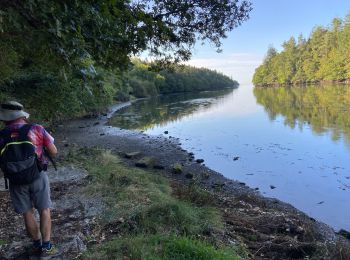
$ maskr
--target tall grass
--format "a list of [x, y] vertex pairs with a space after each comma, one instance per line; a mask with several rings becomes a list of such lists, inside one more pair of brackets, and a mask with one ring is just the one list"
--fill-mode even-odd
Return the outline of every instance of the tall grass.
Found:
[[198, 196], [203, 196], [204, 200], [196, 197], [195, 201], [191, 201], [193, 194], [187, 198], [175, 195], [170, 180], [155, 173], [132, 167], [128, 167], [116, 156], [107, 151], [95, 149], [83, 149], [71, 153], [68, 157], [70, 161], [87, 169], [92, 180], [90, 185], [86, 188], [86, 192], [102, 196], [109, 207], [101, 214], [100, 227], [102, 233], [104, 229], [114, 230], [114, 234], [89, 249], [83, 257], [89, 259], [121, 259], [125, 257], [132, 259], [241, 259], [237, 254], [234, 247], [226, 246], [221, 242], [216, 234], [222, 233], [223, 225], [220, 212], [212, 206], [195, 202], [200, 201], [207, 201], [207, 194], [197, 191]]

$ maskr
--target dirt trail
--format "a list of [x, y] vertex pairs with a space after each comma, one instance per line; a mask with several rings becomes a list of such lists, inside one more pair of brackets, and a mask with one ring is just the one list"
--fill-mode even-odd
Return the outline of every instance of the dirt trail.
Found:
[[[58, 171], [50, 170], [47, 172], [50, 180], [53, 205], [52, 215], [53, 231], [53, 235], [52, 240], [59, 245], [60, 249], [63, 253], [62, 255], [64, 259], [71, 259], [77, 256], [86, 250], [86, 237], [90, 235], [91, 231], [91, 227], [94, 223], [96, 217], [103, 209], [104, 205], [99, 198], [88, 196], [82, 191], [87, 182], [87, 173], [80, 169], [73, 167], [59, 167]], [[25, 253], [25, 247], [31, 243], [26, 234], [22, 218], [22, 216], [14, 213], [11, 206], [8, 191], [4, 190], [4, 185], [2, 177], [0, 183], [0, 217], [1, 221], [0, 232], [0, 241], [2, 241], [0, 248], [0, 259], [29, 259]], [[30, 259], [36, 259], [32, 257]]]

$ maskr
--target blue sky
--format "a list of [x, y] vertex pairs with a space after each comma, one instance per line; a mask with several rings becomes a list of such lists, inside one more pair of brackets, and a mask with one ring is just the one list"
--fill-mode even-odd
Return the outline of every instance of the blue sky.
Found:
[[223, 41], [223, 53], [217, 53], [214, 48], [207, 44], [203, 46], [199, 44], [195, 47], [193, 58], [187, 63], [199, 67], [205, 67], [218, 70], [244, 84], [249, 83], [256, 67], [261, 63], [269, 45], [273, 45], [276, 49], [281, 49], [281, 44], [292, 36], [297, 37], [301, 33], [307, 38], [314, 27], [318, 25], [327, 27], [335, 17], [344, 18], [350, 11], [350, 0], [250, 0], [253, 4], [253, 10], [250, 14], [250, 19], [230, 33], [228, 34], [228, 38]]

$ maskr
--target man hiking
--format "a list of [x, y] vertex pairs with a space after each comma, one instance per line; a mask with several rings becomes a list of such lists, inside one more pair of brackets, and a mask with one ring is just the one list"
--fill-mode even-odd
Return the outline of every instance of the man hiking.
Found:
[[[6, 125], [0, 132], [0, 166], [4, 174], [6, 185], [9, 180], [9, 189], [11, 199], [15, 212], [23, 215], [25, 226], [28, 233], [33, 240], [32, 246], [28, 250], [28, 254], [34, 255], [40, 255], [40, 259], [48, 259], [58, 255], [58, 250], [52, 244], [50, 240], [51, 234], [51, 214], [50, 209], [52, 205], [50, 197], [50, 188], [47, 174], [45, 172], [47, 168], [48, 160], [46, 152], [51, 156], [57, 155], [57, 149], [54, 143], [54, 138], [45, 130], [43, 126], [35, 124], [29, 124], [27, 120], [30, 115], [23, 110], [23, 105], [15, 101], [10, 101], [0, 105], [0, 120]], [[40, 227], [35, 219], [34, 212], [34, 208], [39, 212], [40, 218]]]

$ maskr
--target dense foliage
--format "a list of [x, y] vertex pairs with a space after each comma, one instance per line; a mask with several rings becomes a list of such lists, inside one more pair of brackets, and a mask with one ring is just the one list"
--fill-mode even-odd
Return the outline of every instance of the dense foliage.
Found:
[[337, 18], [333, 19], [332, 24], [327, 28], [318, 26], [313, 29], [309, 39], [305, 39], [300, 35], [297, 41], [292, 37], [287, 41], [283, 43], [283, 50], [279, 52], [271, 46], [262, 65], [256, 69], [253, 79], [255, 85], [291, 84], [325, 81], [344, 81], [350, 79], [350, 12], [344, 20]]
[[16, 98], [30, 108], [40, 109], [40, 117], [49, 120], [96, 110], [112, 102], [114, 95], [123, 100], [127, 98], [130, 92], [138, 96], [160, 93], [149, 81], [139, 84], [142, 77], [130, 75], [137, 72], [131, 68], [130, 57], [145, 52], [163, 62], [187, 60], [190, 58], [192, 49], [197, 40], [212, 42], [219, 50], [221, 46], [221, 39], [226, 37], [227, 33], [247, 19], [252, 5], [246, 0], [239, 1], [235, 0], [213, 1], [205, 0], [173, 1], [157, 0], [153, 1], [87, 0], [55, 0], [51, 1], [41, 0], [1, 0], [0, 8], [0, 100], [7, 98]]

